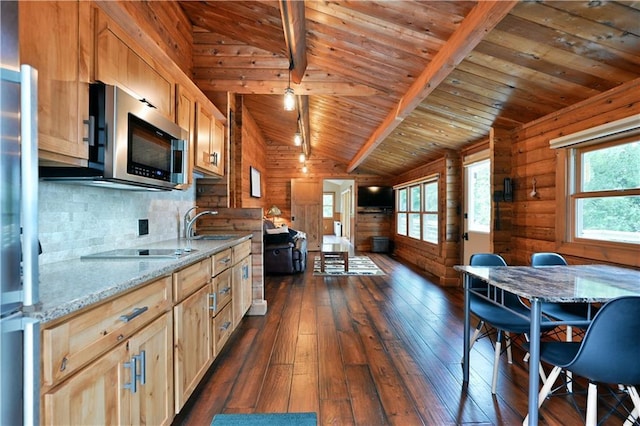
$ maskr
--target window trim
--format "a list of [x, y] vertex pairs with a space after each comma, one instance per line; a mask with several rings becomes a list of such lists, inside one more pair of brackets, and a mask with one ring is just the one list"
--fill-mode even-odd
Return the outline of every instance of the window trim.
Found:
[[[443, 241], [442, 234], [442, 204], [441, 195], [440, 174], [436, 173], [422, 178], [413, 180], [393, 187], [395, 194], [395, 220], [396, 220], [394, 232], [397, 237], [410, 239], [412, 241], [427, 244], [433, 247], [439, 247]], [[433, 212], [424, 209], [425, 196], [424, 191], [424, 185], [432, 183], [436, 183], [438, 196], [437, 201], [438, 210], [436, 211], [438, 228], [437, 232], [438, 238], [436, 243], [423, 239], [424, 231], [424, 214], [433, 214]], [[420, 225], [420, 234], [418, 238], [409, 235], [409, 214], [415, 214], [419, 215]], [[420, 208], [416, 211], [412, 210], [410, 193], [413, 187], [418, 187], [420, 190]], [[402, 214], [406, 215], [407, 222], [406, 234], [401, 234], [397, 231], [399, 222], [398, 217]], [[407, 202], [406, 210], [400, 210], [399, 203], [399, 195], [401, 190], [406, 190], [407, 197], [406, 204]]]
[[[335, 217], [336, 210], [335, 208], [336, 204], [335, 203], [336, 199], [335, 192], [323, 192], [323, 202], [322, 209], [323, 219], [329, 219], [329, 218], [333, 220]], [[330, 217], [324, 216], [324, 206], [325, 208], [324, 200], [324, 196], [326, 195], [331, 195], [332, 197], [332, 216]]]
[[[556, 179], [556, 202], [558, 210], [556, 215], [555, 228], [556, 251], [562, 254], [601, 261], [640, 267], [640, 260], [637, 254], [638, 248], [637, 244], [579, 238], [575, 238], [574, 200], [576, 196], [573, 190], [576, 186], [574, 179], [576, 178], [575, 159], [578, 150], [597, 145], [600, 147], [620, 143], [639, 132], [640, 128], [628, 128], [623, 132], [619, 132], [612, 136], [610, 131], [611, 127], [619, 129], [622, 123], [628, 123], [630, 119], [640, 118], [640, 114], [629, 118], [620, 120], [560, 138], [571, 143], [560, 144], [550, 140], [551, 148], [557, 148]], [[577, 135], [588, 135], [588, 137], [577, 137]]]

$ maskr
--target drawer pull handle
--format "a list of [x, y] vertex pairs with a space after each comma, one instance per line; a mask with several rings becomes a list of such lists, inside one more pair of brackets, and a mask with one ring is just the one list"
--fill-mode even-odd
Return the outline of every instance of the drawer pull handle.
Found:
[[67, 357], [63, 357], [60, 367], [60, 371], [62, 372], [66, 370], [66, 366], [67, 366], [68, 359]]
[[221, 331], [225, 331], [229, 329], [231, 325], [231, 321], [228, 321], [224, 323], [220, 328]]
[[232, 261], [230, 257], [226, 257], [226, 258], [220, 260], [220, 262], [226, 265], [227, 264]]
[[132, 313], [128, 315], [124, 315], [120, 316], [120, 320], [126, 323], [131, 321], [140, 315], [148, 310], [148, 307], [144, 307], [138, 308], [134, 308]]
[[216, 310], [217, 312], [217, 293], [214, 292], [214, 293], [209, 294], [209, 296], [212, 300], [212, 304], [209, 309], [215, 312]]
[[223, 295], [230, 293], [231, 289], [230, 287], [226, 287], [222, 289], [221, 288], [220, 293]]

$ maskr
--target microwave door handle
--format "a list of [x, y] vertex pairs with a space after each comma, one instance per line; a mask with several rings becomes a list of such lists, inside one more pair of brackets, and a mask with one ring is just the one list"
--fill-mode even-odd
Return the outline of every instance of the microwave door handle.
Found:
[[[187, 175], [189, 155], [188, 154], [188, 145], [186, 140], [171, 140], [171, 181], [176, 184], [187, 184]], [[179, 172], [175, 171], [179, 169]]]

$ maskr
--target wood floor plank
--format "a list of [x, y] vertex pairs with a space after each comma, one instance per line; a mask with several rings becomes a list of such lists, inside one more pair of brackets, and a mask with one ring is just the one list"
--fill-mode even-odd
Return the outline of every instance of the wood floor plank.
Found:
[[351, 401], [347, 399], [341, 400], [320, 400], [320, 410], [319, 423], [320, 425], [343, 426], [356, 426], [352, 411]]
[[320, 306], [317, 308], [318, 314], [318, 353], [319, 375], [319, 394], [321, 399], [348, 399], [346, 379], [337, 336], [332, 310], [330, 306]]
[[353, 409], [353, 414], [357, 425], [367, 425], [384, 424], [388, 423], [386, 418], [384, 409], [376, 391], [376, 386], [372, 378], [368, 367], [364, 365], [352, 365], [346, 367], [346, 374], [348, 382], [349, 394]]
[[291, 386], [293, 374], [293, 365], [271, 364], [267, 370], [264, 383], [256, 407], [255, 412], [262, 413], [280, 413], [287, 412], [289, 404], [289, 397], [291, 393]]

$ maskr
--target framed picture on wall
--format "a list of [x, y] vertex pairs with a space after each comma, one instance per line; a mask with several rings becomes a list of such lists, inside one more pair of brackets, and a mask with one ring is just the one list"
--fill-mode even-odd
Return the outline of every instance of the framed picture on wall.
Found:
[[252, 197], [261, 198], [261, 178], [260, 171], [250, 165], [250, 196]]

